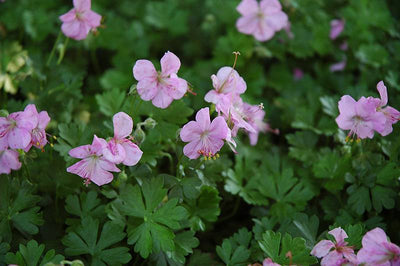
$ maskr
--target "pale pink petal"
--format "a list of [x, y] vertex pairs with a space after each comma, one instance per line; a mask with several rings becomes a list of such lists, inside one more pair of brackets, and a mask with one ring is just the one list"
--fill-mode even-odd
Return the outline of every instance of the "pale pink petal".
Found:
[[151, 78], [146, 78], [140, 80], [137, 85], [137, 90], [142, 100], [147, 101], [148, 101], [152, 99], [156, 96], [159, 90], [158, 86], [157, 81]]
[[124, 147], [120, 144], [115, 142], [115, 139], [111, 139], [113, 140], [110, 140], [107, 146], [103, 149], [102, 153], [104, 157], [104, 158], [113, 163], [118, 164], [124, 161], [126, 157], [126, 153]]
[[95, 135], [94, 134], [94, 138], [91, 145], [91, 153], [96, 154], [98, 156], [100, 156], [101, 155], [103, 150], [107, 145], [107, 141], [101, 138], [99, 138]]
[[197, 122], [193, 121], [191, 121], [186, 124], [183, 127], [180, 132], [180, 137], [183, 142], [190, 142], [200, 138], [200, 136], [202, 133], [202, 131]]
[[199, 151], [203, 148], [202, 144], [200, 140], [196, 140], [194, 141], [188, 143], [188, 144], [184, 146], [183, 151], [184, 155], [191, 159], [197, 159], [200, 155]]
[[215, 90], [211, 90], [208, 92], [207, 93], [204, 98], [205, 101], [208, 102], [216, 104], [219, 100], [220, 98], [220, 94]]
[[88, 24], [89, 24], [92, 29], [94, 29], [100, 26], [101, 22], [101, 18], [103, 18], [99, 14], [93, 11], [89, 10], [90, 11], [85, 12], [85, 19]]
[[70, 150], [68, 154], [72, 157], [82, 159], [88, 157], [90, 154], [90, 149], [91, 145], [84, 145], [77, 147]]
[[133, 74], [135, 79], [139, 81], [145, 79], [157, 80], [157, 72], [153, 64], [148, 60], [140, 59], [142, 60], [137, 60], [133, 68]]
[[164, 54], [160, 61], [161, 63], [162, 76], [167, 77], [172, 74], [176, 74], [178, 71], [180, 67], [181, 63], [179, 59], [176, 55], [169, 51]]
[[93, 170], [92, 174], [89, 179], [94, 183], [99, 186], [112, 182], [113, 178], [113, 174], [107, 171], [106, 171], [99, 167], [95, 167]]
[[239, 18], [236, 23], [236, 26], [239, 32], [246, 34], [252, 34], [256, 31], [259, 24], [259, 18], [255, 15], [247, 15], [249, 16], [244, 16]]
[[255, 0], [242, 0], [238, 6], [237, 5], [236, 9], [240, 14], [244, 16], [257, 13], [259, 9], [259, 6], [257, 1]]
[[348, 61], [345, 60], [341, 61], [337, 63], [330, 65], [330, 69], [329, 67], [330, 72], [334, 72], [343, 71], [345, 69], [347, 62]]
[[208, 138], [206, 137], [202, 139], [202, 150], [204, 150], [206, 154], [208, 154], [211, 156], [215, 155], [222, 147], [224, 145], [224, 141], [221, 139], [217, 138], [213, 138], [209, 136]]
[[257, 144], [258, 140], [259, 132], [253, 133], [249, 132], [248, 135], [249, 135], [250, 143], [251, 146], [255, 146]]
[[164, 79], [164, 83], [161, 88], [164, 92], [174, 99], [178, 99], [182, 98], [185, 94], [187, 90], [188, 86], [186, 81], [182, 79], [177, 77], [175, 74], [171, 74], [171, 78], [166, 78]]
[[386, 234], [381, 228], [378, 227], [372, 230], [371, 230], [365, 234], [362, 240], [362, 245], [363, 247], [367, 246], [371, 246], [374, 247], [378, 246], [382, 243], [384, 243], [388, 242]]
[[263, 261], [263, 265], [261, 266], [280, 266], [282, 265], [273, 262], [272, 259], [268, 258], [267, 258]]
[[31, 140], [31, 136], [30, 132], [26, 130], [21, 128], [16, 127], [9, 131], [8, 138], [9, 147], [12, 149], [24, 149], [30, 144]]
[[72, 21], [63, 23], [61, 27], [61, 29], [65, 36], [75, 39], [75, 37], [79, 35], [80, 34], [81, 26], [79, 21], [75, 20]]
[[226, 139], [228, 135], [229, 129], [226, 122], [224, 118], [220, 116], [219, 116], [215, 118], [214, 119], [211, 123], [209, 129], [209, 137], [212, 138], [222, 139]]
[[11, 170], [18, 170], [21, 166], [22, 165], [18, 158], [20, 154], [16, 151], [7, 149], [6, 150], [0, 151], [0, 174], [10, 174]]
[[288, 23], [288, 19], [287, 15], [283, 12], [279, 12], [269, 15], [267, 15], [265, 19], [267, 25], [269, 25], [273, 30], [278, 31], [282, 30], [287, 24]]
[[71, 38], [77, 40], [82, 40], [86, 38], [91, 29], [90, 25], [82, 21], [82, 22], [79, 23], [79, 29], [78, 34], [72, 37], [71, 35]]
[[354, 116], [355, 114], [355, 108], [356, 102], [352, 97], [348, 95], [343, 95], [338, 103], [338, 108], [340, 113], [344, 113], [348, 115], [349, 116]]
[[321, 261], [321, 266], [336, 266], [339, 261], [343, 258], [342, 254], [337, 252], [338, 251], [334, 250], [330, 252], [325, 256], [323, 258]]
[[7, 135], [5, 136], [0, 138], [0, 151], [7, 149], [9, 145], [8, 142], [8, 137]]
[[198, 124], [198, 125], [203, 132], [209, 129], [210, 123], [210, 117], [209, 108], [207, 107], [199, 110], [196, 115], [196, 120]]
[[76, 9], [81, 12], [81, 11], [90, 10], [91, 8], [91, 0], [73, 0], [73, 4]]
[[39, 114], [38, 123], [38, 127], [39, 129], [43, 129], [44, 130], [47, 126], [50, 121], [50, 118], [47, 112], [45, 111], [41, 111]]
[[340, 20], [336, 19], [331, 21], [331, 25], [330, 38], [333, 40], [337, 38], [343, 30], [344, 28], [345, 23], [344, 20]]
[[314, 247], [311, 252], [311, 255], [315, 256], [319, 258], [326, 256], [330, 251], [330, 250], [334, 248], [335, 246], [333, 242], [329, 240], [321, 240], [321, 241], [317, 243]]
[[268, 16], [269, 15], [274, 14], [280, 11], [281, 11], [282, 7], [279, 1], [277, 0], [261, 0], [260, 5], [262, 12]]
[[380, 95], [381, 99], [381, 101], [380, 106], [384, 106], [388, 103], [388, 99], [387, 90], [386, 86], [385, 86], [383, 81], [380, 81], [377, 85], [377, 89]]
[[344, 243], [344, 239], [348, 237], [348, 235], [346, 233], [342, 228], [338, 227], [328, 232], [330, 235], [334, 236], [335, 239], [337, 244], [339, 244], [339, 245]]
[[75, 9], [71, 9], [71, 10], [64, 14], [59, 17], [60, 20], [65, 23], [67, 22], [71, 22], [76, 19], [76, 11]]
[[114, 135], [117, 139], [121, 139], [126, 137], [130, 135], [132, 131], [133, 127], [133, 122], [131, 117], [127, 114], [123, 112], [119, 112], [113, 116]]
[[99, 158], [99, 159], [96, 166], [97, 166], [106, 171], [116, 172], [120, 172], [120, 169], [116, 167], [117, 166], [113, 163], [103, 158]]
[[122, 163], [128, 166], [132, 166], [137, 164], [141, 158], [143, 153], [137, 145], [132, 142], [128, 140], [124, 141], [122, 144], [123, 148], [124, 147], [126, 154], [125, 160]]
[[75, 174], [83, 178], [89, 178], [91, 175], [91, 169], [89, 166], [92, 161], [92, 159], [90, 158], [86, 158], [72, 165], [66, 169], [67, 171], [67, 172]]
[[164, 109], [168, 107], [171, 103], [173, 100], [173, 98], [167, 94], [167, 93], [162, 90], [159, 90], [158, 92], [152, 100], [153, 105], [154, 105], [157, 107]]
[[270, 39], [274, 36], [275, 32], [266, 22], [265, 20], [259, 20], [255, 32], [253, 32], [254, 37], [259, 41], [266, 41]]
[[37, 127], [39, 118], [39, 115], [36, 109], [35, 105], [31, 104], [25, 108], [23, 112], [18, 112], [18, 115], [16, 119], [17, 123], [18, 128], [23, 128], [29, 131]]

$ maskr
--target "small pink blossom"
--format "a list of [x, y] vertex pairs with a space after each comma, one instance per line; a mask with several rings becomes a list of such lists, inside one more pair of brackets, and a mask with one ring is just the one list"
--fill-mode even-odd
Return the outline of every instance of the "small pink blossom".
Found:
[[271, 129], [271, 128], [268, 123], [264, 122], [265, 112], [259, 105], [251, 105], [247, 103], [243, 103], [243, 112], [246, 117], [248, 122], [252, 128], [254, 128], [256, 132], [247, 132], [249, 135], [250, 140], [250, 144], [253, 146], [257, 144], [258, 140], [258, 136], [260, 132], [265, 133], [269, 131], [275, 133], [275, 134], [279, 134], [279, 130], [277, 129]]
[[180, 133], [181, 140], [185, 142], [190, 142], [184, 146], [183, 152], [189, 159], [197, 159], [201, 155], [208, 157], [214, 157], [224, 144], [224, 142], [229, 136], [229, 129], [223, 117], [219, 116], [215, 118], [210, 123], [210, 117], [209, 108], [207, 107], [199, 110], [196, 115], [196, 121], [191, 121], [184, 125]]
[[238, 73], [238, 72], [231, 67], [223, 67], [218, 70], [217, 75], [212, 75], [211, 77], [214, 89], [209, 91], [205, 96], [205, 101], [216, 104], [224, 97], [231, 97], [231, 95], [240, 95], [246, 91], [247, 86], [244, 80]]
[[385, 126], [385, 122], [386, 120], [385, 115], [381, 112], [377, 112], [375, 104], [365, 97], [361, 97], [357, 102], [349, 95], [344, 95], [341, 99], [338, 104], [340, 114], [336, 119], [338, 126], [343, 130], [350, 130], [348, 137], [355, 135], [362, 139], [367, 138], [373, 138], [374, 134], [374, 130], [380, 132], [382, 132]]
[[107, 142], [103, 139], [99, 138], [95, 135], [93, 141], [91, 145], [85, 145], [74, 148], [69, 151], [69, 155], [74, 158], [82, 159], [82, 160], [67, 168], [67, 172], [73, 173], [78, 175], [85, 179], [86, 184], [92, 182], [99, 186], [109, 183], [113, 180], [113, 174], [109, 172], [120, 172], [120, 170], [115, 165], [115, 164], [105, 159], [102, 153], [107, 146]]
[[388, 241], [385, 232], [380, 228], [375, 228], [365, 234], [362, 240], [362, 247], [357, 254], [357, 258], [360, 263], [366, 263], [366, 265], [386, 266], [395, 265], [400, 265], [400, 247]]
[[344, 263], [343, 258], [347, 259], [348, 261], [357, 265], [357, 260], [356, 256], [352, 247], [347, 246], [347, 242], [343, 240], [348, 237], [345, 231], [339, 227], [327, 232], [335, 238], [335, 242], [328, 240], [322, 240], [315, 245], [310, 254], [319, 258], [324, 258], [320, 261], [322, 266], [334, 266], [341, 265]]
[[343, 71], [345, 69], [347, 62], [348, 61], [345, 60], [341, 61], [337, 63], [330, 65], [330, 72], [334, 72]]
[[273, 262], [271, 258], [266, 258], [263, 262], [262, 266], [281, 266], [280, 264], [276, 263]]
[[0, 150], [5, 150], [8, 146], [12, 149], [24, 149], [30, 144], [32, 139], [31, 132], [36, 126], [38, 122], [38, 118], [32, 111], [28, 105], [24, 111], [16, 112], [12, 113], [6, 117], [0, 117]]
[[330, 22], [331, 26], [330, 35], [329, 35], [332, 40], [336, 39], [341, 33], [343, 30], [345, 25], [345, 21], [343, 20], [335, 19]]
[[91, 0], [73, 0], [74, 8], [65, 14], [59, 17], [59, 18], [63, 23], [61, 27], [62, 32], [68, 37], [77, 40], [81, 40], [85, 39], [90, 31], [94, 31], [98, 27], [100, 26], [101, 16], [95, 12], [91, 11]]
[[347, 51], [348, 49], [348, 45], [347, 41], [345, 41], [338, 47], [343, 51]]
[[6, 149], [4, 150], [0, 150], [0, 174], [10, 174], [11, 170], [16, 170], [20, 169], [21, 165], [21, 163], [18, 158], [19, 157], [19, 153], [14, 150]]
[[266, 41], [270, 39], [274, 36], [275, 32], [279, 31], [283, 29], [287, 26], [288, 22], [288, 18], [286, 14], [282, 10], [281, 3], [277, 0], [261, 0], [259, 3], [255, 0], [242, 0], [236, 9], [242, 16], [237, 20], [236, 25], [239, 32], [246, 34], [250, 34], [254, 36], [258, 41]]
[[304, 71], [303, 73], [302, 69], [298, 68], [295, 68], [293, 71], [293, 76], [294, 80], [299, 81], [297, 80], [301, 80], [304, 76]]
[[31, 134], [31, 141], [30, 143], [25, 149], [26, 152], [29, 151], [32, 145], [40, 149], [41, 149], [48, 143], [45, 130], [47, 126], [50, 121], [50, 117], [46, 111], [42, 111], [38, 113], [35, 104], [31, 104], [27, 106], [25, 110], [29, 110], [33, 115], [37, 117], [37, 122], [38, 122], [34, 129], [32, 129]]
[[369, 99], [375, 103], [378, 112], [380, 112], [384, 114], [385, 118], [385, 125], [382, 130], [377, 129], [377, 132], [381, 134], [383, 136], [385, 136], [389, 134], [393, 131], [392, 125], [396, 123], [397, 123], [400, 118], [400, 112], [394, 108], [390, 106], [386, 106], [388, 102], [387, 88], [385, 86], [383, 81], [380, 81], [377, 85], [377, 89], [380, 95], [381, 99], [380, 99], [369, 97], [367, 98]]
[[123, 112], [119, 112], [113, 116], [114, 133], [114, 137], [109, 141], [106, 147], [103, 151], [104, 158], [113, 163], [117, 164], [122, 163], [128, 166], [132, 166], [138, 163], [143, 153], [137, 145], [127, 138], [132, 133], [133, 127], [133, 122], [130, 116]]
[[167, 52], [161, 59], [161, 72], [157, 72], [153, 64], [148, 60], [137, 60], [133, 68], [133, 72], [134, 78], [138, 81], [137, 88], [138, 93], [143, 100], [146, 101], [152, 100], [153, 105], [163, 109], [168, 107], [174, 99], [181, 99], [188, 90], [188, 83], [183, 79], [178, 77], [177, 73], [181, 65], [179, 58], [171, 52]]

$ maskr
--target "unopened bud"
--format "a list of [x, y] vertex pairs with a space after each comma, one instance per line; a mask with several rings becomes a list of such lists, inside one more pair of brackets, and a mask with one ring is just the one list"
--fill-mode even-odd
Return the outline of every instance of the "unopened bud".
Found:
[[119, 179], [124, 182], [128, 179], [128, 177], [126, 173], [124, 172], [126, 171], [121, 171], [118, 176], [118, 180]]
[[137, 141], [137, 144], [140, 144], [144, 142], [146, 137], [145, 132], [140, 128], [142, 127], [137, 127], [135, 131], [134, 132], [134, 139], [136, 143]]
[[143, 123], [146, 129], [153, 129], [157, 124], [157, 123], [154, 119], [150, 118], [148, 118], [143, 122], [145, 123]]

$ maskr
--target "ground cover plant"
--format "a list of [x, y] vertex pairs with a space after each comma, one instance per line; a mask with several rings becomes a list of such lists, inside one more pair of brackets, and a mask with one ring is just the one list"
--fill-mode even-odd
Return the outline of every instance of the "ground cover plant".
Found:
[[400, 265], [399, 181], [400, 57], [400, 3], [392, 0], [327, 1], [323, 0], [139, 0], [135, 1], [79, 0], [52, 1], [34, 0], [0, 0], [0, 265], [324, 265]]

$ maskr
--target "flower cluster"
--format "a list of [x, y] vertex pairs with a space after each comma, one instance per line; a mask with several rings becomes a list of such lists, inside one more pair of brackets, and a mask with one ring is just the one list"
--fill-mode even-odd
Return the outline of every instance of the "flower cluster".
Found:
[[331, 266], [342, 265], [355, 266], [360, 264], [381, 266], [386, 265], [400, 265], [400, 248], [396, 245], [388, 241], [386, 234], [381, 228], [376, 228], [366, 233], [362, 240], [362, 247], [356, 255], [354, 251], [354, 247], [348, 246], [345, 240], [348, 237], [345, 231], [339, 227], [328, 232], [335, 238], [335, 242], [328, 240], [322, 240], [318, 243], [316, 245], [310, 253], [318, 258], [322, 258], [321, 263], [322, 266]]
[[33, 145], [41, 150], [47, 143], [47, 141], [45, 129], [50, 121], [50, 118], [45, 110], [38, 113], [35, 104], [29, 104], [23, 111], [15, 112], [10, 114], [6, 117], [0, 117], [0, 174], [4, 173], [9, 174], [13, 170], [18, 170], [21, 166], [21, 162], [19, 162], [19, 152], [16, 150], [22, 150], [27, 153]]
[[73, 6], [75, 7], [65, 14], [59, 17], [59, 18], [63, 23], [61, 27], [62, 32], [68, 37], [77, 40], [81, 40], [85, 39], [90, 31], [95, 31], [100, 25], [101, 20], [101, 16], [95, 12], [91, 10], [91, 0], [73, 0]]
[[258, 3], [257, 0], [242, 0], [240, 4], [236, 8], [238, 12], [243, 16], [236, 21], [236, 26], [239, 32], [246, 34], [252, 35], [259, 41], [266, 41], [270, 39], [274, 36], [276, 32], [286, 28], [289, 28], [290, 26], [287, 15], [282, 11], [282, 6], [278, 0], [262, 0]]
[[357, 102], [350, 95], [344, 95], [339, 102], [338, 105], [340, 113], [336, 120], [339, 127], [344, 130], [351, 130], [348, 134], [348, 139], [356, 135], [360, 139], [369, 138], [373, 138], [375, 131], [384, 136], [390, 134], [393, 130], [392, 125], [396, 123], [400, 118], [400, 112], [391, 106], [386, 106], [388, 102], [387, 88], [381, 80], [377, 85], [377, 89], [380, 95], [380, 99], [372, 97], [361, 97]]
[[138, 163], [142, 155], [142, 152], [138, 146], [132, 142], [130, 135], [133, 129], [133, 122], [130, 116], [123, 112], [119, 112], [113, 116], [114, 133], [114, 137], [107, 141], [94, 135], [92, 144], [80, 146], [68, 151], [71, 157], [80, 159], [82, 160], [67, 168], [67, 172], [76, 174], [85, 179], [86, 186], [92, 182], [99, 186], [109, 183], [113, 180], [113, 174], [110, 172], [120, 172], [120, 169], [116, 167], [116, 164], [122, 163], [128, 166], [132, 166]]

